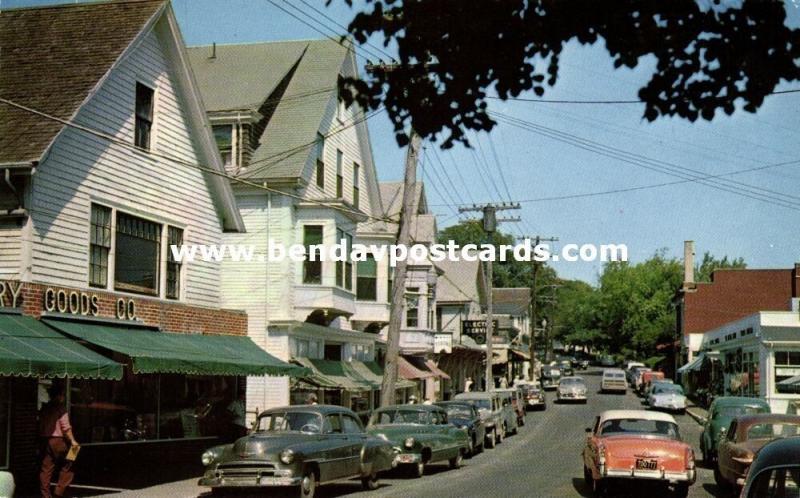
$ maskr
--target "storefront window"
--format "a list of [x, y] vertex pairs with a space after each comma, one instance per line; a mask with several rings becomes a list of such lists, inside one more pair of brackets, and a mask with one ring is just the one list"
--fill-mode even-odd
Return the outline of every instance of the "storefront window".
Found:
[[159, 268], [161, 244], [161, 225], [150, 221], [123, 213], [117, 213], [117, 221], [115, 259], [115, 287], [118, 289], [147, 294], [158, 294]]
[[368, 391], [363, 391], [365, 392], [351, 393], [351, 404], [350, 409], [360, 415], [362, 413], [366, 414], [370, 409], [370, 396], [369, 398], [370, 392]]
[[789, 393], [794, 392], [793, 386], [783, 386], [779, 385], [780, 382], [789, 378], [800, 375], [800, 351], [777, 351], [774, 353], [775, 371], [775, 378], [776, 392], [781, 393]]
[[10, 387], [8, 379], [4, 378], [0, 378], [0, 468], [7, 468], [9, 464], [8, 458], [10, 439], [10, 427], [9, 423], [11, 402], [10, 397]]
[[228, 407], [235, 398], [236, 377], [209, 377], [172, 374], [155, 375], [139, 374], [126, 374], [122, 381], [86, 380], [75, 379], [71, 381], [70, 414], [76, 438], [83, 443], [118, 442], [217, 436], [226, 436], [230, 423]]

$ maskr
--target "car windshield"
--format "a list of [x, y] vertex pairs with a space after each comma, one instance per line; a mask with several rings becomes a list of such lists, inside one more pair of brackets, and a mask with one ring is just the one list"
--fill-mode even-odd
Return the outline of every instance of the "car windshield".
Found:
[[463, 405], [448, 405], [445, 407], [447, 412], [448, 418], [472, 418], [472, 413], [471, 409], [467, 406]]
[[489, 399], [473, 399], [468, 401], [473, 404], [473, 405], [480, 409], [484, 409], [491, 410], [491, 400]]
[[412, 424], [424, 424], [428, 423], [428, 414], [426, 411], [402, 409], [396, 409], [394, 410], [382, 410], [374, 413], [370, 419], [370, 425]]
[[670, 384], [658, 384], [654, 389], [654, 394], [675, 394], [684, 395], [683, 389], [680, 385]]
[[757, 406], [734, 405], [732, 406], [723, 406], [719, 408], [718, 412], [720, 416], [731, 417], [736, 417], [744, 415], [752, 415], [762, 413], [767, 413], [767, 407]]
[[584, 383], [582, 379], [572, 378], [563, 378], [560, 383], [562, 386], [577, 387], [582, 386]]
[[664, 437], [675, 440], [680, 440], [679, 430], [677, 424], [671, 422], [659, 420], [637, 419], [613, 419], [604, 421], [600, 429], [601, 436], [626, 435], [643, 435]]
[[256, 431], [265, 432], [292, 431], [299, 431], [311, 433], [320, 433], [322, 425], [322, 420], [319, 414], [309, 412], [280, 412], [263, 415], [259, 418]]
[[609, 378], [614, 378], [619, 379], [624, 378], [624, 373], [612, 372], [606, 372], [605, 374], [604, 372], [604, 377]]
[[795, 423], [787, 422], [776, 423], [770, 422], [768, 423], [761, 423], [750, 426], [747, 431], [747, 440], [754, 439], [772, 439], [780, 437], [785, 437], [800, 436], [800, 422]]

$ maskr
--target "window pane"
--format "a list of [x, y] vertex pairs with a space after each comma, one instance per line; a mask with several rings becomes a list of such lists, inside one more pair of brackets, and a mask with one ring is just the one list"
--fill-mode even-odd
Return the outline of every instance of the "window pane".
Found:
[[212, 127], [213, 132], [217, 145], [221, 152], [228, 150], [232, 147], [232, 125], [218, 125]]
[[158, 288], [160, 249], [160, 237], [161, 225], [153, 222], [122, 213], [118, 213], [117, 220], [115, 274], [115, 287], [125, 290], [150, 294], [157, 294]]
[[153, 90], [137, 82], [136, 89], [134, 142], [136, 146], [147, 149], [150, 149], [150, 142], [151, 130], [153, 119]]
[[89, 258], [89, 284], [93, 286], [104, 287], [107, 285], [107, 276], [108, 256], [111, 244], [111, 239], [110, 234], [111, 230], [110, 217], [111, 209], [97, 204], [91, 204], [91, 223], [89, 233], [90, 237]]
[[[312, 261], [308, 259], [304, 262], [303, 271], [303, 283], [312, 284], [321, 284], [322, 270], [322, 262], [317, 257], [317, 261]], [[313, 245], [321, 245], [323, 236], [323, 227], [316, 225], [304, 225], [303, 242], [306, 248], [308, 256], [310, 252], [309, 246]]]

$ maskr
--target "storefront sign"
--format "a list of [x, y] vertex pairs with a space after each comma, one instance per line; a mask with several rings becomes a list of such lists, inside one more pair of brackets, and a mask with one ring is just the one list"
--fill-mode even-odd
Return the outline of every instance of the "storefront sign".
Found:
[[[44, 295], [44, 300], [43, 304], [45, 311], [96, 317], [100, 315], [100, 297], [96, 294], [73, 290], [46, 288]], [[115, 313], [115, 317], [124, 320], [134, 320], [136, 317], [136, 309], [135, 300], [128, 298], [119, 298], [116, 300]]]
[[452, 334], [446, 333], [440, 334], [435, 334], [434, 339], [434, 353], [446, 353], [448, 354], [452, 352]]
[[[486, 340], [486, 320], [462, 320], [462, 334], [473, 338], [477, 344], [485, 344]], [[498, 329], [498, 320], [493, 320], [493, 332], [496, 333]]]
[[7, 307], [16, 308], [22, 305], [22, 285], [20, 282], [10, 281], [2, 281], [0, 284], [0, 307]]

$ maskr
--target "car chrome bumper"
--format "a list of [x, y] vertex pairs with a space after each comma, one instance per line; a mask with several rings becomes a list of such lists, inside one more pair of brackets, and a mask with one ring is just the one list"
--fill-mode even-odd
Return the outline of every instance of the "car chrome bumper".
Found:
[[215, 488], [220, 487], [273, 487], [298, 486], [302, 480], [301, 477], [288, 477], [266, 476], [260, 477], [256, 476], [236, 477], [204, 477], [197, 482], [199, 486], [211, 487]]
[[396, 455], [393, 463], [393, 466], [404, 464], [414, 464], [418, 463], [422, 461], [422, 455], [417, 453], [401, 453]]
[[603, 474], [603, 477], [610, 478], [635, 479], [660, 480], [672, 483], [685, 482], [690, 484], [695, 482], [696, 478], [696, 471], [692, 469], [684, 472], [672, 472], [656, 470], [618, 469], [606, 469]]

